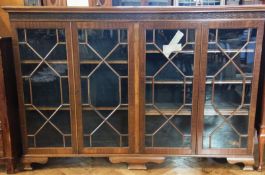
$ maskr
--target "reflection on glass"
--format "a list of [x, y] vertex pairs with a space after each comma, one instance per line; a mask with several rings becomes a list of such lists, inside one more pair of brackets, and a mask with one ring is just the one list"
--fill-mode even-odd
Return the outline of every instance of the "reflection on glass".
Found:
[[[146, 134], [145, 145], [148, 147], [190, 147], [191, 141], [191, 134], [190, 136], [191, 130], [191, 117], [189, 116], [176, 116], [171, 119], [171, 121], [164, 125], [162, 125], [166, 122], [167, 118], [168, 117], [162, 116], [146, 116]], [[157, 133], [153, 136], [152, 137], [152, 133]], [[163, 126], [160, 130], [159, 126]]]
[[140, 6], [141, 4], [141, 0], [112, 0], [112, 5], [115, 6]]
[[209, 6], [213, 6], [224, 5], [225, 3], [225, 1], [223, 0], [176, 0], [176, 5], [179, 6], [195, 6], [200, 5]]
[[71, 147], [71, 126], [70, 121], [68, 71], [66, 48], [65, 29], [18, 29], [17, 31], [19, 43], [19, 47], [21, 62], [21, 70], [23, 81], [24, 100], [26, 112], [26, 122], [28, 141], [29, 147]]
[[246, 140], [248, 132], [248, 116], [242, 116], [238, 115], [234, 116], [223, 116], [217, 115], [211, 116], [207, 115], [209, 116], [205, 116], [204, 125], [204, 133], [203, 144], [204, 148], [246, 148], [245, 140]]
[[83, 141], [85, 147], [128, 147], [128, 46], [127, 29], [78, 29], [78, 30], [80, 65], [81, 83], [81, 91], [83, 115]]
[[32, 95], [32, 101], [33, 105], [39, 106], [42, 107], [50, 106], [55, 107], [59, 106], [61, 102], [60, 93], [61, 89], [60, 88], [60, 79], [52, 70], [47, 67], [49, 66], [41, 65], [36, 71], [36, 73], [31, 77]]
[[205, 105], [213, 105], [218, 108], [221, 109], [232, 109], [234, 110], [240, 106], [242, 102], [242, 98], [243, 88], [242, 84], [214, 84], [214, 87], [211, 83], [211, 85], [206, 85], [206, 94]]
[[247, 148], [249, 111], [249, 106], [251, 98], [251, 88], [253, 69], [256, 42], [256, 29], [244, 29], [209, 29], [209, 36], [208, 52], [207, 65], [207, 70], [205, 96], [204, 123], [203, 142], [203, 148]]
[[171, 6], [172, 4], [172, 0], [147, 0], [147, 5], [150, 6]]
[[[146, 106], [145, 110], [146, 116], [145, 145], [147, 147], [191, 147], [191, 114], [192, 92], [194, 57], [195, 30], [191, 29], [183, 29], [179, 30], [175, 29], [154, 29], [152, 30], [146, 30], [146, 88], [145, 92], [146, 96], [145, 102]], [[165, 55], [163, 50], [165, 45], [168, 45], [178, 32], [184, 33], [179, 42], [181, 48], [172, 52], [169, 56]]]
[[24, 0], [25, 7], [26, 6], [41, 6], [42, 2], [41, 4], [41, 0]]
[[145, 0], [147, 1], [139, 0], [112, 0], [112, 5], [115, 6], [138, 6], [142, 5], [153, 6], [170, 6], [174, 3], [171, 2], [174, 0]]
[[222, 5], [223, 2], [220, 0], [203, 0], [202, 3], [202, 5], [212, 5], [210, 6]]
[[178, 0], [176, 3], [177, 6], [195, 6], [196, 5], [196, 1], [192, 0]]
[[27, 41], [32, 48], [39, 54], [43, 57], [44, 57], [50, 52], [57, 42], [57, 36], [56, 31], [58, 30], [53, 29], [49, 30], [43, 29], [27, 29], [26, 31]]

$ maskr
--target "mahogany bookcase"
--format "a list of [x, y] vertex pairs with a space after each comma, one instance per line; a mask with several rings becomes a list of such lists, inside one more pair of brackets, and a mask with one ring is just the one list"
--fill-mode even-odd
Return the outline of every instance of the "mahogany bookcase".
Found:
[[[13, 31], [13, 42], [19, 104], [19, 115], [23, 148], [23, 162], [26, 169], [31, 169], [31, 163], [46, 163], [49, 157], [71, 157], [76, 156], [99, 157], [108, 157], [112, 163], [127, 162], [130, 169], [144, 169], [147, 162], [162, 163], [166, 156], [218, 157], [227, 158], [229, 163], [244, 163], [247, 170], [251, 170], [254, 163], [253, 150], [255, 131], [254, 124], [255, 120], [265, 16], [265, 6], [194, 7], [187, 8], [179, 7], [126, 7], [122, 8], [112, 7], [99, 8], [13, 7], [3, 8], [9, 13]], [[165, 47], [179, 33], [178, 49], [166, 54]]]

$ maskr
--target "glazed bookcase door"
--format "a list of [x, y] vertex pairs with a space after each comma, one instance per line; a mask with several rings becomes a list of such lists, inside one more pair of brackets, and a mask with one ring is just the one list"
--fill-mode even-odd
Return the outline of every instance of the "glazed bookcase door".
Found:
[[199, 111], [200, 115], [198, 135], [198, 146], [199, 154], [220, 154], [224, 155], [231, 154], [251, 154], [253, 147], [254, 124], [259, 72], [261, 56], [261, 50], [263, 34], [263, 22], [259, 21], [238, 21], [236, 22], [216, 22], [205, 24], [203, 28], [203, 46], [201, 68]]
[[82, 153], [128, 153], [129, 149], [129, 116], [134, 112], [129, 109], [130, 98], [129, 95], [130, 90], [128, 85], [130, 81], [129, 70], [129, 63], [132, 58], [130, 55], [132, 30], [128, 23], [81, 22], [73, 25], [73, 37], [74, 43], [78, 43], [75, 47], [75, 57], [78, 58], [76, 64], [76, 70], [78, 70], [76, 74], [77, 88], [81, 91], [77, 96], [78, 120], [79, 148]]
[[[143, 99], [144, 105], [143, 111], [144, 119], [144, 141], [145, 153], [154, 153], [185, 154], [191, 154], [195, 153], [196, 135], [196, 125], [197, 99], [197, 91], [199, 72], [200, 42], [201, 24], [194, 22], [193, 23], [187, 22], [153, 22], [153, 23], [144, 23], [141, 31], [143, 40], [142, 50], [144, 63], [141, 69], [144, 70], [144, 76], [141, 84], [145, 84], [140, 91], [146, 92]], [[180, 36], [179, 40], [170, 44], [177, 34]], [[166, 48], [171, 46], [176, 47], [168, 53]]]
[[75, 139], [73, 132], [74, 118], [73, 99], [71, 95], [72, 85], [71, 52], [69, 26], [67, 23], [40, 22], [16, 22], [13, 23], [15, 40], [17, 81], [18, 81], [18, 91], [20, 107], [20, 116], [23, 136], [24, 150], [27, 154], [41, 153], [72, 153], [75, 143]]

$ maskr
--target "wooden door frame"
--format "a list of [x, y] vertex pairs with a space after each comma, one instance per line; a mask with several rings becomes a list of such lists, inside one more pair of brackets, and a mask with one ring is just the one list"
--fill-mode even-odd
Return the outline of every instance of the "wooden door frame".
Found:
[[[196, 127], [197, 119], [197, 107], [198, 93], [199, 73], [200, 75], [199, 68], [199, 64], [201, 52], [201, 22], [191, 21], [156, 21], [152, 22], [140, 22], [140, 55], [141, 53], [140, 60], [141, 64], [140, 65], [140, 84], [143, 84], [140, 87], [141, 98], [140, 119], [141, 119], [140, 123], [142, 123], [141, 129], [141, 137], [143, 140], [142, 149], [145, 154], [153, 154], [186, 155], [191, 155], [196, 153], [196, 139], [197, 125]], [[191, 148], [179, 147], [145, 147], [144, 142], [145, 144], [145, 88], [145, 81], [146, 53], [145, 55], [146, 49], [146, 44], [145, 46], [146, 41], [145, 30], [149, 29], [195, 29], [195, 38], [194, 61], [193, 85], [192, 96], [192, 104], [191, 127]]]
[[[203, 26], [202, 30], [203, 34], [202, 41], [202, 49], [201, 53], [200, 72], [201, 73], [200, 78], [199, 92], [198, 109], [198, 119], [197, 123], [198, 129], [197, 135], [198, 153], [200, 155], [228, 155], [226, 156], [233, 155], [253, 155], [254, 137], [254, 131], [255, 133], [254, 125], [256, 110], [256, 106], [258, 86], [261, 56], [262, 44], [264, 25], [264, 20], [225, 20], [225, 21], [207, 22], [203, 22]], [[246, 149], [244, 148], [239, 148], [217, 149], [203, 149], [203, 133], [204, 113], [205, 93], [206, 85], [205, 87], [206, 77], [207, 62], [208, 42], [208, 34], [210, 28], [226, 29], [226, 28], [230, 29], [251, 28], [257, 28], [256, 47], [254, 59], [253, 72], [253, 76], [251, 88], [251, 97], [249, 113], [248, 141], [248, 145]]]
[[[71, 22], [72, 35], [73, 47], [74, 51], [73, 52], [74, 61], [75, 83], [76, 92], [75, 90], [76, 103], [75, 101], [76, 106], [77, 126], [78, 149], [78, 153], [83, 154], [126, 154], [134, 152], [136, 146], [135, 145], [136, 140], [134, 131], [135, 123], [135, 115], [134, 96], [135, 96], [134, 92], [135, 88], [134, 77], [134, 67], [135, 53], [132, 51], [135, 51], [134, 44], [134, 36], [133, 23], [127, 22], [96, 21], [92, 22], [82, 21], [77, 22]], [[128, 147], [83, 147], [83, 128], [82, 113], [81, 92], [80, 69], [80, 63], [78, 41], [78, 28], [89, 29], [127, 29], [128, 31], [128, 91], [128, 137], [129, 143]]]
[[[76, 135], [76, 124], [73, 91], [74, 93], [73, 78], [73, 63], [71, 42], [71, 38], [70, 23], [68, 22], [34, 22], [30, 21], [16, 22], [15, 21], [11, 23], [13, 36], [14, 56], [15, 60], [16, 78], [18, 90], [19, 115], [20, 121], [22, 139], [23, 147], [23, 154], [71, 154], [77, 151]], [[36, 148], [28, 146], [27, 130], [26, 123], [26, 116], [24, 104], [24, 98], [23, 83], [21, 69], [21, 63], [20, 56], [17, 30], [18, 28], [29, 29], [61, 29], [59, 28], [65, 29], [66, 46], [67, 54], [68, 77], [69, 89], [69, 102], [70, 106], [71, 126], [71, 133], [72, 131], [71, 141], [72, 147], [42, 147]]]

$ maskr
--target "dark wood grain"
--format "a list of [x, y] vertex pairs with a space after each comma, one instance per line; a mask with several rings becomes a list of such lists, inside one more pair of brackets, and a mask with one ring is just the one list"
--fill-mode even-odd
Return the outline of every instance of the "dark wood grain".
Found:
[[4, 163], [6, 163], [8, 173], [14, 173], [16, 165], [18, 158], [21, 153], [20, 137], [19, 130], [18, 110], [18, 106], [16, 92], [17, 91], [16, 86], [14, 67], [11, 38], [0, 38], [0, 97], [0, 114], [1, 130], [2, 148]]
[[265, 35], [263, 38], [262, 50], [262, 54], [261, 58], [262, 58], [260, 66], [261, 71], [260, 72], [259, 88], [258, 91], [257, 108], [255, 124], [256, 129], [257, 129], [259, 144], [259, 149], [258, 147], [259, 155], [259, 159], [258, 170], [261, 171], [262, 171], [263, 165], [264, 150], [265, 142], [265, 58]]

